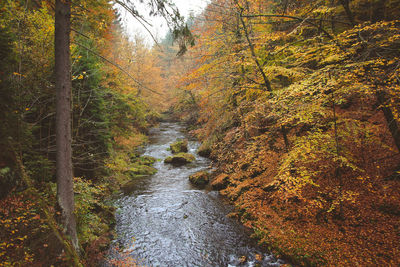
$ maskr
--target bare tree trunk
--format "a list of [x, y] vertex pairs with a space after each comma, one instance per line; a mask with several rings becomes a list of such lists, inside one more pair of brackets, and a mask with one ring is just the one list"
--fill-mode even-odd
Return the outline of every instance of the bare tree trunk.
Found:
[[243, 27], [244, 33], [247, 41], [249, 45], [250, 50], [252, 57], [256, 64], [258, 69], [261, 74], [263, 78], [265, 87], [266, 87], [267, 91], [272, 92], [272, 88], [269, 80], [266, 76], [266, 75], [256, 55], [254, 46], [250, 39], [249, 33], [247, 29], [247, 27], [244, 20], [242, 16], [243, 11], [243, 7], [240, 7], [238, 2], [239, 1], [235, 0], [235, 2], [237, 6], [240, 11], [239, 18]]
[[79, 250], [76, 228], [76, 222], [74, 214], [74, 203], [73, 180], [72, 159], [71, 136], [71, 75], [70, 71], [71, 67], [70, 56], [70, 30], [71, 0], [56, 0], [55, 15], [55, 66], [56, 88], [56, 144], [57, 150], [56, 158], [57, 194], [58, 203], [61, 210], [62, 220], [66, 233], [71, 238], [72, 244], [76, 250]]
[[285, 0], [284, 3], [282, 15], [285, 15], [287, 11], [289, 4], [289, 0]]
[[345, 10], [347, 16], [352, 26], [356, 25], [355, 24], [355, 22], [353, 14], [351, 11], [349, 4], [350, 0], [340, 0], [340, 1], [342, 5]]

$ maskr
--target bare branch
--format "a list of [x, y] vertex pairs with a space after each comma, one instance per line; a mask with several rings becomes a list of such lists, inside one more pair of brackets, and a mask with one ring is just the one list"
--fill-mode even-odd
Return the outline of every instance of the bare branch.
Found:
[[317, 28], [325, 34], [329, 39], [333, 40], [334, 38], [324, 29], [321, 26], [309, 21], [309, 19], [306, 19], [298, 17], [286, 15], [270, 14], [256, 14], [252, 15], [242, 15], [242, 17], [250, 18], [263, 17], [282, 18], [292, 19], [295, 20], [306, 23]]
[[135, 19], [140, 23], [149, 34], [153, 40], [154, 42], [161, 51], [163, 51], [162, 47], [161, 47], [156, 39], [152, 33], [145, 24], [146, 23], [147, 25], [152, 27], [152, 25], [136, 12], [131, 8], [124, 3], [118, 0], [116, 0], [114, 1], [118, 4], [131, 14], [133, 17]]

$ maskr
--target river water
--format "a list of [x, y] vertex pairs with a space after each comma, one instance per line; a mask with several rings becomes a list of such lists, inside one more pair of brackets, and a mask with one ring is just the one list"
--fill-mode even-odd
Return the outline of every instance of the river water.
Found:
[[216, 191], [198, 190], [189, 183], [188, 176], [198, 171], [208, 169], [211, 161], [195, 154], [199, 142], [189, 141], [189, 153], [196, 155], [196, 161], [186, 166], [176, 167], [163, 163], [163, 159], [172, 154], [167, 149], [172, 142], [179, 138], [185, 138], [184, 127], [176, 123], [162, 123], [150, 131], [150, 143], [147, 147], [144, 154], [160, 159], [153, 166], [159, 170], [156, 174], [150, 177], [138, 179], [134, 186], [117, 200], [116, 225], [117, 238], [114, 242], [114, 247], [123, 247], [125, 251], [124, 256], [115, 252], [110, 254], [111, 258], [129, 257], [135, 259], [140, 266], [280, 266], [283, 262], [262, 250], [250, 238], [244, 227], [235, 220], [227, 217], [228, 213], [232, 212], [232, 207], [226, 204]]

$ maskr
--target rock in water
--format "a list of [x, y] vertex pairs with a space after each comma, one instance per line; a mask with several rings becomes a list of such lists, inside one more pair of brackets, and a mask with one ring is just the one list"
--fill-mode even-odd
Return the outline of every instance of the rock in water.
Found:
[[188, 141], [186, 140], [180, 140], [175, 142], [170, 145], [171, 152], [174, 154], [185, 152], [188, 152]]
[[133, 164], [129, 169], [125, 171], [125, 174], [127, 174], [131, 176], [133, 178], [135, 178], [135, 176], [148, 175], [152, 175], [156, 173], [157, 171], [158, 170], [153, 167], [145, 165], [144, 165]]
[[197, 186], [203, 187], [208, 184], [209, 180], [210, 174], [205, 171], [201, 171], [189, 176], [189, 181], [193, 184]]
[[167, 157], [164, 161], [164, 163], [172, 164], [178, 166], [193, 162], [195, 159], [194, 155], [193, 155], [189, 153], [180, 153]]
[[204, 157], [209, 158], [212, 151], [210, 145], [207, 143], [202, 143], [198, 149], [197, 153], [201, 156]]

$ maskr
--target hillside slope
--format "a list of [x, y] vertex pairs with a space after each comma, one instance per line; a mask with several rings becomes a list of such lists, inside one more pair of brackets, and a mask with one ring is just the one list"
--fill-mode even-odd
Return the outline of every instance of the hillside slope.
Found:
[[257, 237], [274, 250], [302, 265], [355, 266], [397, 266], [400, 262], [400, 210], [399, 177], [400, 157], [399, 111], [400, 21], [395, 19], [399, 12], [399, 1], [334, 1], [330, 3], [309, 1], [254, 1], [221, 1], [212, 1], [194, 27], [199, 37], [197, 45], [184, 61], [186, 72], [180, 79], [181, 100], [176, 109], [183, 119], [197, 120], [198, 128], [193, 131], [203, 142], [203, 148], [209, 148], [216, 165], [216, 180], [227, 180], [221, 193], [229, 198], [238, 208], [238, 217], [248, 226], [253, 228]]

